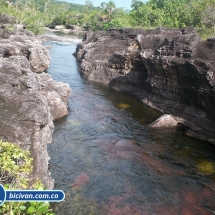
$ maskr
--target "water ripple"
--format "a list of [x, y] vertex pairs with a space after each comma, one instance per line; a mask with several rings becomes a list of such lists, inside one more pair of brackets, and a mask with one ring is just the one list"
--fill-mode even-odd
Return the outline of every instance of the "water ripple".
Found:
[[215, 208], [215, 156], [215, 147], [185, 136], [175, 129], [152, 129], [146, 126], [161, 115], [158, 112], [145, 107], [140, 103], [131, 97], [97, 84], [88, 83], [80, 78], [75, 58], [71, 55], [75, 50], [75, 45], [63, 46], [56, 44], [51, 44], [52, 48], [50, 53], [52, 60], [49, 72], [56, 80], [68, 82], [73, 90], [73, 94], [69, 100], [69, 115], [55, 123], [56, 128], [53, 137], [53, 142], [48, 147], [50, 158], [50, 169], [55, 182], [55, 188], [64, 190], [66, 197], [64, 202], [54, 204], [56, 215], [70, 214], [77, 215], [133, 215], [163, 215], [214, 214]]

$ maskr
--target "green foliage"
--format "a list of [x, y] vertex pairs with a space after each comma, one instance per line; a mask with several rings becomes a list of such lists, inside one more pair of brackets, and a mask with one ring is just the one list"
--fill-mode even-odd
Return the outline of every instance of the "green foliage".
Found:
[[64, 1], [50, 0], [36, 0], [38, 1], [30, 0], [0, 0], [1, 7], [0, 8], [0, 13], [4, 13], [16, 17], [17, 24], [23, 24], [30, 30], [37, 34], [41, 34], [44, 30], [44, 26], [67, 25], [77, 25], [83, 27], [88, 30], [107, 30], [108, 28], [121, 27], [132, 27], [155, 28], [159, 27], [176, 28], [193, 27], [199, 30], [199, 31], [203, 37], [210, 36], [215, 34], [215, 0], [149, 0], [145, 2], [138, 0], [132, 0], [131, 7], [132, 9], [128, 12], [116, 7], [114, 1], [102, 2], [100, 7], [94, 7], [92, 1], [85, 1], [85, 5], [68, 3]]
[[32, 169], [32, 159], [30, 155], [29, 151], [25, 151], [20, 148], [19, 146], [8, 142], [4, 142], [0, 140], [0, 154], [1, 152], [0, 161], [0, 183], [3, 184], [10, 184], [10, 188], [13, 188], [14, 186], [22, 188], [27, 188], [28, 186], [28, 180], [26, 176], [27, 176], [31, 173]]
[[164, 11], [158, 8], [154, 9], [153, 7], [154, 7], [151, 3], [147, 3], [130, 12], [131, 17], [133, 20], [133, 26], [138, 26], [147, 28], [150, 27], [155, 27], [162, 26], [162, 25], [164, 21], [163, 19], [164, 15]]
[[50, 22], [48, 17], [43, 13], [42, 13], [36, 9], [36, 7], [33, 2], [29, 2], [31, 1], [29, 0], [28, 4], [24, 4], [25, 1], [23, 0], [24, 1], [19, 1], [19, 5], [18, 3], [14, 6], [12, 5], [1, 5], [0, 9], [0, 13], [2, 13], [15, 17], [16, 21], [16, 24], [22, 24], [24, 25], [30, 30], [36, 34], [39, 34], [43, 32], [44, 30], [44, 26], [49, 22]]
[[139, 7], [143, 6], [143, 2], [138, 0], [132, 0], [131, 8], [134, 10], [137, 10]]
[[164, 26], [168, 28], [182, 28], [187, 26], [192, 27], [197, 27], [197, 25], [200, 21], [199, 17], [196, 12], [197, 11], [193, 8], [196, 8], [194, 4], [186, 4], [189, 2], [186, 0], [151, 0], [144, 4], [137, 3], [139, 2], [137, 1], [133, 2], [133, 8], [134, 8], [131, 12], [131, 14], [136, 23], [133, 23], [138, 26], [151, 27], [155, 27]]
[[7, 26], [5, 27], [8, 31], [13, 32], [14, 31], [14, 27], [10, 26]]
[[49, 212], [53, 211], [49, 209], [50, 205], [48, 202], [29, 202], [28, 204], [28, 208], [24, 206], [26, 208], [24, 209], [27, 213], [27, 214], [42, 215], [40, 214], [50, 215], [54, 215], [54, 214]]
[[202, 22], [207, 29], [211, 29], [213, 31], [213, 35], [215, 35], [215, 11], [214, 13], [215, 9], [215, 0], [206, 0], [202, 2], [201, 2], [200, 6], [201, 10], [200, 11]]
[[212, 27], [215, 35], [215, 15], [214, 11], [215, 7], [215, 0], [150, 0], [145, 3], [137, 0], [133, 0], [131, 5], [132, 9], [130, 13], [132, 18], [131, 22], [133, 27], [137, 27], [154, 28], [162, 26], [169, 28], [176, 28], [193, 27], [197, 29], [204, 29], [198, 32], [203, 32], [207, 34], [206, 32], [211, 32]]
[[128, 27], [132, 27], [131, 20], [131, 19], [130, 15], [123, 12], [118, 12], [120, 13], [115, 14], [113, 18], [108, 22], [105, 24], [104, 25], [104, 30], [108, 30], [110, 28], [117, 28]]
[[[6, 190], [26, 189], [31, 189], [33, 188], [37, 190], [44, 190], [45, 188], [40, 180], [36, 180], [34, 184], [30, 187], [28, 177], [32, 170], [33, 169], [32, 164], [33, 159], [30, 156], [30, 151], [22, 150], [18, 145], [7, 142], [0, 141], [0, 183], [3, 184]], [[5, 202], [0, 208], [0, 214], [21, 215], [31, 214], [34, 215], [54, 215], [50, 206], [48, 202]]]
[[197, 29], [197, 31], [203, 40], [207, 40], [209, 37], [213, 37], [214, 35], [214, 29], [212, 28], [201, 28]]
[[25, 215], [29, 214], [36, 215], [55, 215], [50, 208], [50, 204], [47, 202], [5, 202], [0, 208], [0, 214], [2, 214], [7, 215], [5, 214], [14, 215]]

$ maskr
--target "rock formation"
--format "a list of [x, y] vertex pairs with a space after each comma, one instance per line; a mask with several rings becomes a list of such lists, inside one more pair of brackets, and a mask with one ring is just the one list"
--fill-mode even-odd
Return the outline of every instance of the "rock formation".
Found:
[[49, 74], [42, 72], [48, 68], [50, 60], [49, 54], [46, 48], [42, 46], [40, 41], [35, 38], [31, 32], [21, 29], [8, 30], [5, 26], [7, 17], [0, 15], [0, 46], [0, 138], [4, 141], [8, 141], [20, 145], [23, 149], [30, 150], [31, 154], [34, 159], [33, 164], [33, 172], [30, 179], [34, 180], [37, 178], [41, 179], [44, 184], [49, 189], [53, 187], [53, 181], [48, 170], [48, 163], [49, 157], [47, 151], [47, 143], [52, 142], [52, 134], [54, 130], [53, 120], [63, 117], [67, 114], [67, 103], [71, 90], [68, 84], [54, 81]]
[[177, 121], [185, 126], [187, 134], [202, 140], [211, 142], [215, 144], [215, 113], [214, 109], [215, 103], [215, 81], [214, 77], [215, 73], [215, 38], [211, 38], [203, 42], [197, 33], [194, 29], [187, 28], [179, 30], [159, 28], [154, 30], [134, 29], [111, 29], [106, 32], [90, 32], [85, 35], [82, 43], [78, 45], [75, 54], [80, 64], [80, 72], [83, 77], [96, 82], [101, 82], [115, 89], [126, 92], [133, 95], [149, 106], [159, 110], [166, 114], [172, 115]]

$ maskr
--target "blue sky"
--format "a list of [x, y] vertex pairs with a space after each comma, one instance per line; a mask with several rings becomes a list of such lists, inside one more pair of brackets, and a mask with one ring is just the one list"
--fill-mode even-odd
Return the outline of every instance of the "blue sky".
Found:
[[[126, 9], [130, 9], [130, 7], [132, 0], [113, 0], [116, 6], [117, 7], [121, 7]], [[82, 4], [84, 5], [86, 0], [60, 0], [63, 1], [69, 2], [71, 3]], [[92, 1], [94, 6], [100, 6], [102, 2], [107, 2], [110, 0], [90, 0]]]

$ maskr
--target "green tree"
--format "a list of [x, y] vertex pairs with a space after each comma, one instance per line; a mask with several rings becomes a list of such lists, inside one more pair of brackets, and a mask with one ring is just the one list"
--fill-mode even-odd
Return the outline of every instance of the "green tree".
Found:
[[115, 9], [115, 4], [112, 0], [108, 2], [106, 6], [106, 10], [109, 16], [109, 18], [110, 18], [112, 14], [114, 9]]
[[134, 10], [137, 10], [139, 7], [143, 6], [143, 2], [138, 0], [132, 0], [131, 8]]
[[130, 15], [125, 13], [122, 9], [116, 9], [114, 12], [113, 17], [110, 21], [105, 24], [104, 25], [104, 30], [108, 30], [110, 28], [117, 28], [128, 27], [132, 27], [131, 23], [131, 19]]
[[107, 6], [107, 3], [106, 2], [102, 2], [100, 5], [100, 6], [102, 10], [106, 10]]
[[143, 27], [148, 28], [162, 26], [164, 22], [164, 11], [161, 9], [154, 7], [154, 5], [153, 4], [149, 2], [142, 5], [131, 11], [130, 16], [131, 14], [132, 21], [131, 21], [133, 26]]
[[213, 35], [215, 35], [215, 1], [213, 0], [208, 0], [203, 3], [203, 9], [201, 13], [202, 22], [203, 22], [208, 29], [213, 29]]
[[85, 1], [85, 11], [88, 12], [92, 10], [93, 9], [93, 5], [92, 1]]

